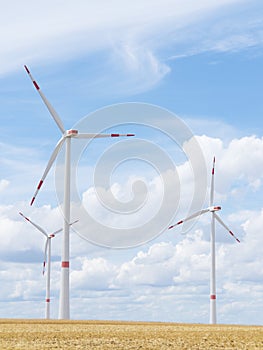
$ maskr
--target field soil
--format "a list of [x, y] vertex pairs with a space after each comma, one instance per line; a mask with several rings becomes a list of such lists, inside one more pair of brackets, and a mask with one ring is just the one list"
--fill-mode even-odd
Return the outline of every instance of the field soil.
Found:
[[165, 323], [128, 322], [102, 321], [86, 321], [28, 320], [0, 319], [0, 349], [4, 350], [15, 349], [24, 350], [38, 349], [36, 350], [49, 349], [121, 349], [125, 350], [138, 349], [146, 350], [151, 349], [156, 349], [161, 350], [168, 349], [189, 350], [196, 349], [200, 350], [205, 349], [213, 350], [218, 349], [234, 349], [238, 350], [247, 349], [263, 349], [263, 326], [257, 326], [215, 325], [191, 324]]

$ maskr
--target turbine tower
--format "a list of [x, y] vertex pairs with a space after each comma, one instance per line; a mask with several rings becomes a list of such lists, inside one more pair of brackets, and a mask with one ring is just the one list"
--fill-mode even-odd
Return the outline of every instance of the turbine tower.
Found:
[[[56, 235], [57, 234], [63, 230], [63, 228], [60, 229], [50, 234], [49, 234], [41, 227], [32, 221], [21, 212], [19, 212], [19, 213], [24, 219], [30, 223], [39, 231], [43, 234], [46, 238], [44, 253], [43, 272], [44, 276], [46, 264], [47, 265], [47, 269], [46, 288], [46, 296], [45, 301], [46, 305], [45, 312], [45, 317], [46, 319], [50, 319], [50, 282], [51, 262], [51, 239], [55, 237]], [[71, 225], [72, 225], [78, 221], [79, 220], [77, 220], [70, 224]]]
[[46, 168], [31, 201], [31, 205], [32, 205], [47, 175], [59, 152], [64, 142], [65, 142], [65, 154], [64, 177], [64, 209], [63, 207], [64, 219], [63, 236], [61, 260], [61, 287], [60, 292], [59, 315], [59, 319], [70, 319], [69, 289], [69, 233], [70, 211], [70, 188], [71, 142], [72, 138], [77, 139], [87, 139], [111, 137], [130, 136], [134, 136], [134, 134], [102, 134], [80, 133], [74, 129], [66, 130], [58, 114], [49, 102], [41, 90], [39, 86], [31, 74], [27, 66], [24, 66], [26, 71], [33, 83], [33, 84], [56, 123], [62, 134], [62, 136], [58, 142], [49, 160]]
[[194, 218], [202, 215], [208, 212], [212, 213], [211, 214], [211, 227], [210, 242], [211, 258], [210, 281], [210, 324], [217, 324], [216, 315], [216, 270], [215, 247], [215, 219], [228, 231], [231, 236], [235, 238], [236, 241], [240, 243], [240, 241], [222, 220], [215, 212], [221, 210], [221, 206], [214, 206], [214, 186], [215, 164], [215, 158], [214, 156], [213, 163], [211, 181], [210, 197], [209, 206], [208, 208], [196, 212], [184, 219], [179, 221], [175, 224], [170, 226], [169, 229], [171, 229], [185, 222]]

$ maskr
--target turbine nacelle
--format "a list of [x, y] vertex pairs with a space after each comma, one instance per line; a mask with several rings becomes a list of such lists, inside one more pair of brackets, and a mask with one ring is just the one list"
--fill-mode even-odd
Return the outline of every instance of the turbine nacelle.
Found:
[[68, 130], [66, 130], [65, 136], [68, 137], [73, 137], [78, 135], [78, 130], [72, 129]]
[[221, 206], [211, 206], [207, 208], [210, 210], [208, 211], [213, 212], [221, 210]]

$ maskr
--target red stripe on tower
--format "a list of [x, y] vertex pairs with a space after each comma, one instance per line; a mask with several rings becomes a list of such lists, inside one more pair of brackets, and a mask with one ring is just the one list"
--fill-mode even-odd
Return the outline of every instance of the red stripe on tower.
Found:
[[61, 263], [62, 268], [69, 268], [69, 261], [62, 261], [62, 265]]
[[210, 295], [210, 299], [212, 300], [216, 300], [216, 295]]
[[50, 299], [48, 298], [47, 297], [46, 302], [50, 302]]

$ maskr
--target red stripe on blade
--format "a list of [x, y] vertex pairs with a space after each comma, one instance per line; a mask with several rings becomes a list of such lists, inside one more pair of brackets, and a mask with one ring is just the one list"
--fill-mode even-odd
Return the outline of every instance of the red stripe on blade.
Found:
[[50, 298], [49, 300], [47, 297], [46, 302], [50, 302]]
[[37, 188], [39, 190], [41, 187], [43, 183], [43, 180], [40, 180], [40, 181]]
[[133, 136], [135, 136], [135, 134], [127, 134], [128, 137]]
[[119, 137], [119, 134], [111, 134], [111, 137]]
[[184, 223], [183, 222], [183, 220], [182, 220], [178, 222], [177, 221], [177, 225]]
[[37, 83], [35, 82], [37, 81], [33, 81], [33, 83], [36, 89], [39, 90], [40, 90], [40, 89]]
[[35, 198], [35, 197], [33, 197], [30, 204], [32, 207], [33, 202], [34, 204]]
[[62, 261], [62, 266], [61, 264], [62, 268], [69, 268], [69, 261]]

